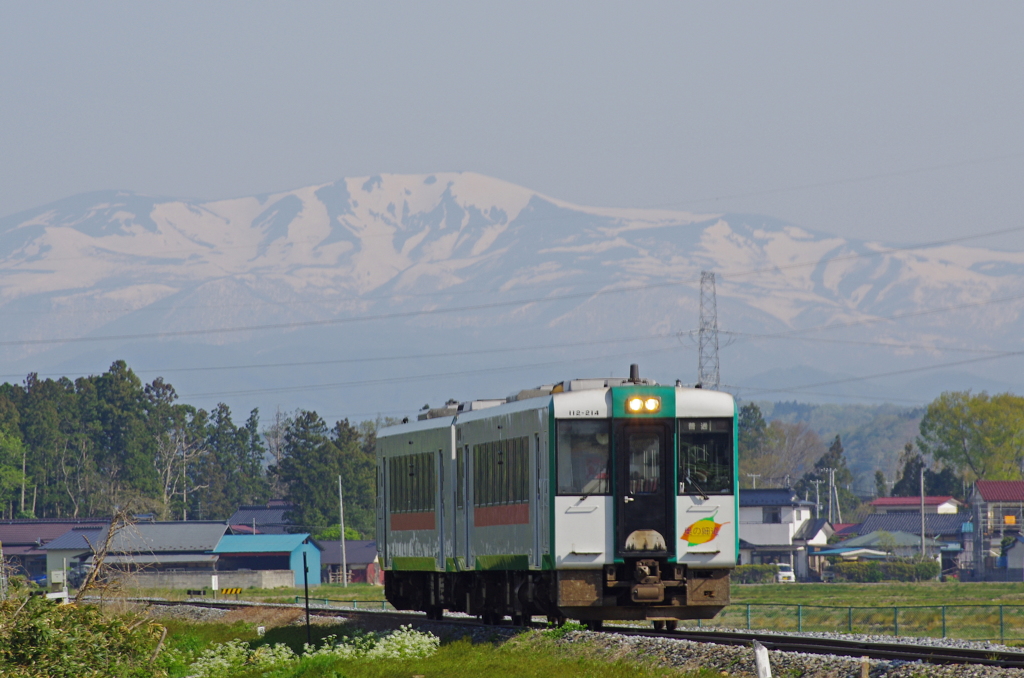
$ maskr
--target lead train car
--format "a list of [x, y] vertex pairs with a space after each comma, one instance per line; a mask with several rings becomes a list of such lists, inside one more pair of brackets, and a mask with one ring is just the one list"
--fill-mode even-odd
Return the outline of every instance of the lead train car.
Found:
[[437, 619], [447, 610], [477, 615], [492, 624], [509, 615], [516, 624], [540, 614], [553, 620], [578, 619], [595, 628], [604, 620], [650, 620], [673, 629], [678, 619], [711, 619], [729, 602], [729, 572], [737, 563], [736, 407], [730, 394], [700, 389], [662, 386], [638, 378], [635, 365], [629, 379], [575, 380], [518, 394], [502, 401], [475, 401], [433, 412], [435, 416], [382, 429], [377, 436], [378, 490], [377, 545], [385, 573], [385, 596], [398, 609], [420, 610]]

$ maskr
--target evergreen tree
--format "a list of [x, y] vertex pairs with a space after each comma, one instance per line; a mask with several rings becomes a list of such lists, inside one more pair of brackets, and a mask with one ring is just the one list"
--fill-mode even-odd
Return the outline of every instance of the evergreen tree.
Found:
[[206, 453], [198, 467], [196, 499], [202, 502], [204, 517], [212, 519], [227, 519], [239, 506], [265, 502], [268, 496], [268, 483], [262, 467], [264, 450], [259, 432], [259, 421], [258, 410], [253, 410], [244, 426], [238, 427], [233, 423], [230, 408], [221, 402], [211, 413], [206, 433]]
[[327, 425], [316, 412], [299, 410], [285, 432], [281, 464], [273, 469], [286, 489], [285, 498], [297, 506], [288, 516], [297, 530], [317, 533], [328, 526], [337, 523], [333, 516], [337, 513], [337, 476], [342, 473], [341, 453], [330, 439]]
[[903, 497], [915, 497], [920, 495], [920, 482], [922, 469], [924, 473], [924, 491], [927, 496], [952, 496], [965, 501], [963, 482], [950, 467], [944, 467], [938, 470], [931, 470], [922, 454], [914, 452], [912, 443], [907, 443], [901, 456], [903, 464], [899, 480], [893, 485], [892, 496]]
[[371, 538], [375, 533], [376, 467], [375, 452], [372, 448], [368, 449], [359, 430], [346, 419], [337, 422], [332, 432], [332, 440], [341, 457], [340, 462], [343, 492], [344, 492], [346, 528], [350, 527]]
[[762, 448], [767, 432], [767, 424], [759, 407], [754, 403], [749, 403], [740, 408], [738, 422], [738, 436], [739, 454], [740, 458], [753, 456]]

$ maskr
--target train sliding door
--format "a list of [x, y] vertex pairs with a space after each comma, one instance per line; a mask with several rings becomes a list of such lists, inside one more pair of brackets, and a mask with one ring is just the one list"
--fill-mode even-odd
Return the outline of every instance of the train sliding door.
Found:
[[673, 447], [673, 428], [671, 422], [649, 420], [615, 421], [615, 438], [616, 552], [619, 557], [666, 556], [669, 552], [669, 541], [674, 533], [674, 518], [671, 505], [674, 499], [672, 467]]

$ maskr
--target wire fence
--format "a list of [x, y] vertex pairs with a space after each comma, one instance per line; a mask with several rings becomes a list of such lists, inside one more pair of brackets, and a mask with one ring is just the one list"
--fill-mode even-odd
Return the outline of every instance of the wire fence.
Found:
[[681, 625], [709, 628], [760, 629], [793, 632], [815, 632], [890, 635], [896, 637], [925, 637], [999, 641], [1024, 640], [1024, 607], [1012, 605], [967, 605], [872, 607], [756, 604], [732, 604], [712, 620], [681, 622]]

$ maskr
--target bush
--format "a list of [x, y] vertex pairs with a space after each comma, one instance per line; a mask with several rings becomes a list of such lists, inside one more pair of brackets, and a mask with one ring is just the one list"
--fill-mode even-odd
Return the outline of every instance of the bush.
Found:
[[940, 574], [940, 565], [933, 561], [920, 562], [902, 560], [895, 561], [844, 562], [833, 565], [836, 581], [867, 583], [886, 581], [915, 582], [933, 579]]
[[751, 564], [753, 565], [741, 565], [736, 567], [732, 572], [731, 579], [734, 583], [748, 584], [753, 583], [773, 583], [778, 572], [778, 566], [773, 564], [761, 565]]
[[11, 598], [0, 603], [0, 675], [13, 678], [44, 676], [51, 678], [76, 678], [82, 676], [111, 676], [138, 677], [158, 675], [161, 671], [159, 664], [155, 666], [150, 660], [163, 633], [163, 628], [154, 622], [125, 616], [106, 617], [93, 606], [60, 605], [42, 596], [25, 597], [25, 591], [15, 591]]

